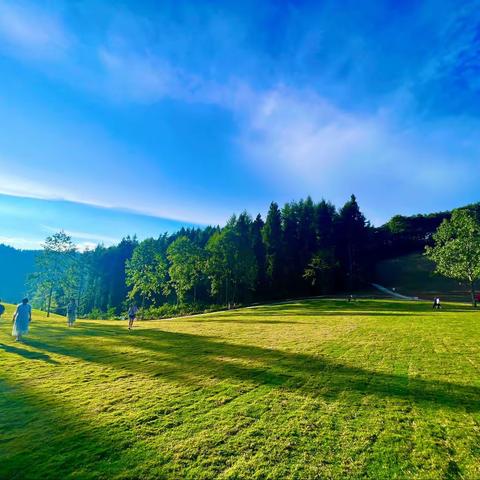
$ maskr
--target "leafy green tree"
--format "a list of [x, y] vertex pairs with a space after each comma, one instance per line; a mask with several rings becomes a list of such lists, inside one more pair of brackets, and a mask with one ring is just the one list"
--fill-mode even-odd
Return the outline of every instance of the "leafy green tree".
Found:
[[207, 258], [206, 267], [206, 272], [211, 283], [211, 292], [213, 296], [218, 296], [224, 293], [225, 303], [227, 306], [229, 303], [229, 295], [231, 288], [231, 279], [233, 274], [232, 263], [234, 244], [230, 230], [225, 229], [221, 231], [214, 233], [206, 245]]
[[44, 251], [36, 257], [36, 270], [31, 279], [36, 293], [35, 297], [44, 296], [45, 300], [43, 303], [48, 315], [50, 315], [55, 294], [59, 294], [63, 292], [68, 291], [73, 283], [73, 276], [75, 272], [74, 266], [76, 251], [76, 247], [72, 241], [71, 237], [64, 232], [61, 231], [46, 238], [45, 242], [42, 246]]
[[235, 228], [237, 220], [233, 217], [227, 226], [222, 230], [214, 234], [210, 239], [206, 247], [208, 255], [206, 266], [206, 270], [211, 282], [211, 287], [212, 295], [224, 295], [226, 305], [236, 302], [239, 291], [253, 290], [257, 273], [256, 266], [255, 257], [252, 249], [244, 245], [238, 232]]
[[338, 265], [332, 248], [328, 249], [326, 248], [318, 251], [313, 255], [304, 272], [303, 278], [309, 282], [315, 289], [323, 294], [330, 292], [333, 288], [333, 275]]
[[476, 306], [475, 289], [475, 282], [480, 278], [480, 224], [476, 219], [474, 213], [464, 209], [460, 209], [453, 212], [450, 220], [444, 220], [433, 236], [434, 247], [427, 246], [425, 255], [436, 263], [436, 272], [450, 278], [465, 282], [469, 285], [471, 295], [472, 305]]
[[175, 291], [180, 304], [184, 303], [186, 294], [193, 289], [193, 302], [196, 303], [196, 290], [202, 274], [203, 268], [204, 257], [202, 249], [196, 245], [186, 236], [180, 236], [167, 248], [167, 257], [170, 263], [169, 273], [170, 277], [170, 281]]
[[156, 297], [167, 289], [168, 281], [168, 271], [167, 264], [162, 254], [158, 241], [154, 239], [147, 239], [139, 243], [134, 250], [131, 259], [126, 262], [126, 282], [130, 289], [128, 296], [131, 300], [139, 295], [144, 306], [146, 301], [152, 302]]

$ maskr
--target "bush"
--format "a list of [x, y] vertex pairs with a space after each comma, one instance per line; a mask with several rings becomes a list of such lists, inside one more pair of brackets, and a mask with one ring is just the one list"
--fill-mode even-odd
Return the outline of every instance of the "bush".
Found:
[[105, 319], [103, 320], [117, 318], [116, 315], [116, 311], [114, 307], [109, 307], [106, 312], [104, 312], [97, 308], [95, 308], [88, 314], [84, 316], [86, 318], [96, 320]]
[[[151, 320], [175, 317], [226, 310], [225, 306], [221, 305], [199, 304], [187, 304], [179, 305], [166, 303], [160, 306], [153, 306], [146, 308], [141, 308], [138, 314], [138, 318], [144, 320]], [[126, 311], [121, 315], [116, 314], [115, 308], [111, 307], [105, 312], [104, 312], [97, 308], [93, 309], [90, 313], [83, 317], [86, 318], [96, 320], [105, 320], [110, 319], [123, 320], [129, 317]]]
[[212, 305], [200, 304], [189, 304], [177, 305], [167, 304], [157, 307], [152, 307], [141, 309], [139, 313], [139, 318], [146, 320], [160, 319], [203, 313], [216, 311], [224, 309], [225, 307], [217, 305]]

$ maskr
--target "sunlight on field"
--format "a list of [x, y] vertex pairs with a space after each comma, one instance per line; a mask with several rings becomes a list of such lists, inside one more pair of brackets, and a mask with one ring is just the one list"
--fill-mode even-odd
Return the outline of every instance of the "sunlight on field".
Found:
[[129, 333], [123, 321], [79, 321], [74, 329], [67, 329], [64, 318], [36, 313], [26, 344], [14, 343], [11, 337], [11, 306], [0, 321], [0, 478], [190, 478], [387, 478], [480, 478], [480, 408], [480, 348], [479, 313], [460, 305], [448, 304], [443, 311], [433, 313], [428, 303], [364, 300], [352, 303], [336, 300], [313, 300], [170, 320], [141, 322]]

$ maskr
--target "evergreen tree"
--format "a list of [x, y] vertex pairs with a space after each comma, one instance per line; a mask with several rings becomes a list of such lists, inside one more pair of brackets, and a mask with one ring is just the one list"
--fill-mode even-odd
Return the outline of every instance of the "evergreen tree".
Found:
[[341, 209], [338, 218], [338, 247], [337, 252], [346, 280], [346, 285], [349, 290], [358, 287], [360, 280], [362, 279], [363, 267], [366, 263], [366, 258], [362, 258], [362, 253], [365, 251], [366, 241], [368, 233], [367, 224], [364, 216], [361, 212], [354, 194], [351, 198]]
[[266, 294], [267, 288], [266, 256], [266, 250], [262, 235], [262, 231], [265, 225], [260, 214], [258, 214], [251, 226], [251, 243], [257, 266], [257, 274], [255, 282], [255, 289], [257, 296], [262, 297]]
[[330, 203], [324, 200], [323, 200], [315, 206], [314, 218], [314, 222], [316, 234], [316, 244], [319, 249], [330, 248], [334, 246], [335, 242], [335, 228], [337, 220], [337, 215], [335, 207]]
[[235, 233], [235, 255], [237, 259], [235, 263], [234, 276], [235, 281], [234, 288], [234, 299], [244, 302], [250, 299], [255, 288], [258, 269], [255, 253], [253, 249], [251, 234], [253, 221], [247, 212], [242, 212], [232, 226]]
[[299, 232], [298, 234], [300, 246], [300, 262], [303, 268], [306, 265], [317, 248], [317, 240], [315, 216], [315, 206], [310, 196], [308, 196], [306, 200], [299, 203]]
[[296, 295], [301, 292], [301, 280], [302, 268], [300, 263], [301, 253], [299, 233], [300, 233], [300, 228], [299, 224], [300, 220], [299, 204], [292, 202], [284, 205], [281, 213], [282, 223], [282, 250], [280, 254], [282, 265], [282, 283], [283, 291]]
[[282, 264], [283, 256], [282, 233], [282, 219], [278, 204], [272, 202], [270, 206], [262, 233], [266, 251], [266, 272], [271, 296], [278, 297], [282, 295]]

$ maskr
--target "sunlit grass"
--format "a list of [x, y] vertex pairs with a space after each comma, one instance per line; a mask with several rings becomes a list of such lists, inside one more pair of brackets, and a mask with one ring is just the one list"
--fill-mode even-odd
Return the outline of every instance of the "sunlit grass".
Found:
[[121, 321], [79, 321], [74, 329], [67, 329], [65, 319], [36, 314], [26, 344], [14, 343], [11, 337], [11, 307], [0, 322], [0, 478], [247, 478], [356, 478], [393, 479], [480, 478], [480, 314], [460, 305], [447, 305], [442, 312], [432, 312], [430, 304], [393, 301], [366, 301], [314, 300], [302, 302], [259, 307], [174, 320], [140, 322], [131, 333]]

